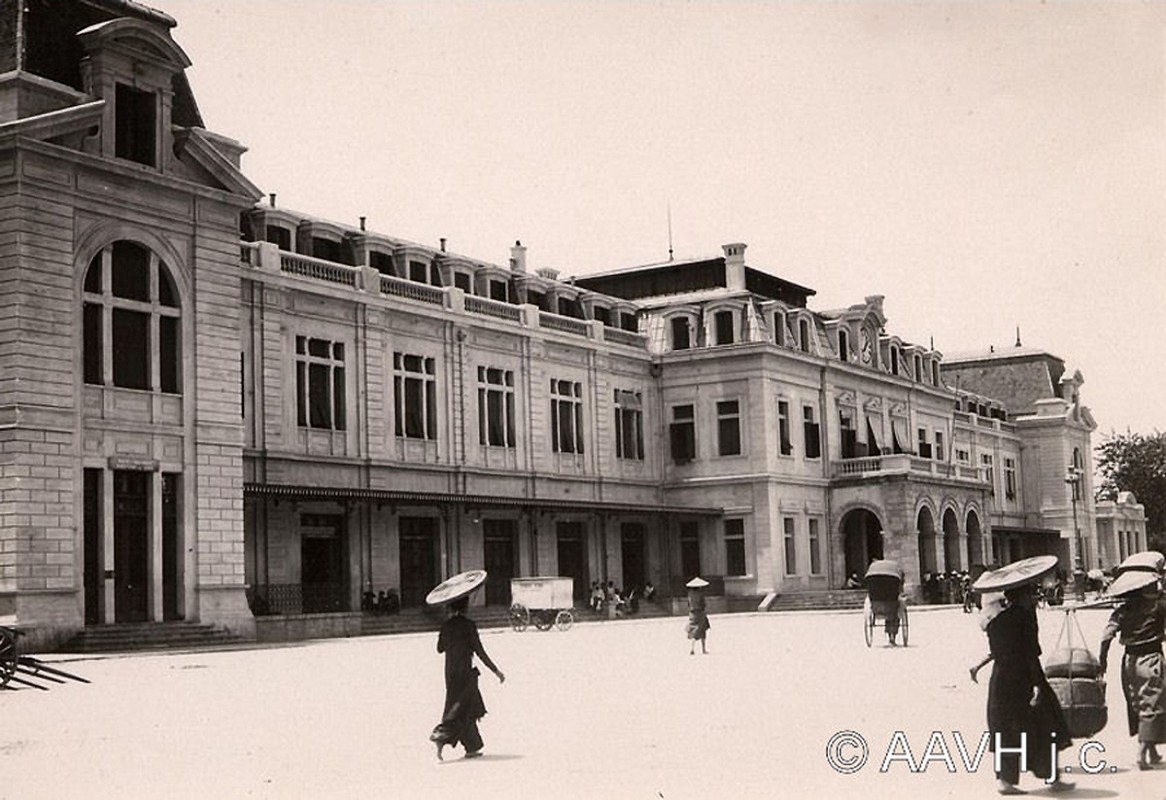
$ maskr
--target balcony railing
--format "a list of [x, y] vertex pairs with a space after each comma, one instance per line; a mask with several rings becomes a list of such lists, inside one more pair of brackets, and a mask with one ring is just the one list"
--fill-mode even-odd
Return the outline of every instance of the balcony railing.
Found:
[[643, 335], [636, 332], [627, 331], [617, 328], [608, 327], [604, 329], [604, 340], [612, 342], [642, 348], [646, 346], [647, 338]]
[[908, 454], [887, 455], [840, 459], [833, 462], [833, 478], [877, 477], [892, 474], [905, 474], [928, 475], [980, 482], [981, 478], [978, 470], [974, 467], [921, 458]]
[[356, 269], [348, 266], [299, 254], [281, 253], [281, 271], [354, 287], [356, 283]]
[[509, 321], [517, 322], [521, 321], [521, 309], [517, 306], [505, 302], [468, 294], [465, 298], [465, 308], [467, 312], [489, 316]]
[[539, 326], [548, 329], [586, 337], [589, 329], [587, 321], [546, 312], [539, 312]]
[[380, 275], [380, 289], [383, 294], [401, 297], [435, 305], [445, 306], [445, 294], [441, 288], [426, 284], [385, 275]]

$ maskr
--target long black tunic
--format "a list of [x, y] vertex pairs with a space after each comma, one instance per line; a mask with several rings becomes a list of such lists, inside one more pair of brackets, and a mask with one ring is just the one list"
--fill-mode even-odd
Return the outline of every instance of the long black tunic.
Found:
[[445, 654], [445, 674], [446, 694], [441, 723], [435, 729], [431, 739], [455, 745], [462, 737], [467, 725], [474, 723], [487, 713], [478, 686], [478, 670], [471, 662], [475, 654], [490, 670], [497, 670], [482, 646], [476, 624], [465, 616], [456, 613], [444, 623], [440, 631], [436, 651]]
[[[996, 616], [986, 629], [994, 662], [989, 686], [987, 717], [993, 751], [997, 732], [1001, 735], [1001, 745], [1006, 748], [1019, 747], [1021, 731], [1026, 733], [1027, 768], [1039, 777], [1047, 778], [1051, 775], [1052, 763], [1050, 744], [1052, 734], [1056, 733], [1056, 748], [1061, 751], [1071, 745], [1071, 737], [1059, 704], [1044, 675], [1040, 662], [1040, 650], [1035, 610], [1011, 605]], [[1018, 757], [1005, 754], [999, 776], [1011, 783], [1018, 782]], [[1034, 688], [1040, 686], [1041, 690], [1038, 704], [1034, 708], [1031, 704]]]

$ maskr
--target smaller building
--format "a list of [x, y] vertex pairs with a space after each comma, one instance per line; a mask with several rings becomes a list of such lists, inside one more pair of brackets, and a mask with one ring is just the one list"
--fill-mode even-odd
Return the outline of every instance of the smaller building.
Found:
[[1148, 549], [1145, 509], [1144, 505], [1138, 502], [1134, 492], [1124, 491], [1119, 493], [1116, 500], [1105, 500], [1096, 502], [1096, 520], [1100, 565], [1104, 570], [1121, 563], [1131, 554]]

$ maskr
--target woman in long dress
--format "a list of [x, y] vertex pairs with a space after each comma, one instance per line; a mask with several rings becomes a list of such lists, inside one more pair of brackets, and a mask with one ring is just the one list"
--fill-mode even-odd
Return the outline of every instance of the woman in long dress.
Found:
[[[1004, 591], [1007, 606], [992, 619], [986, 627], [993, 664], [987, 703], [987, 718], [992, 751], [996, 750], [997, 736], [1003, 753], [1000, 758], [1000, 768], [996, 773], [998, 791], [1002, 794], [1019, 794], [1019, 755], [1005, 750], [1019, 747], [1024, 733], [1027, 768], [1043, 780], [1052, 777], [1055, 765], [1050, 751], [1054, 735], [1056, 749], [1062, 750], [1070, 746], [1071, 739], [1060, 705], [1045, 676], [1041, 666], [1034, 584], [1028, 583]], [[1048, 790], [1055, 792], [1072, 789], [1074, 785], [1060, 780], [1058, 773]]]
[[689, 615], [686, 627], [686, 633], [690, 643], [690, 655], [694, 654], [696, 641], [700, 641], [702, 653], [707, 654], [706, 639], [708, 630], [711, 626], [708, 617], [705, 597], [703, 589], [710, 584], [697, 576], [686, 584]]
[[1152, 570], [1121, 572], [1108, 591], [1125, 599], [1113, 612], [1103, 634], [1100, 647], [1101, 671], [1105, 672], [1109, 647], [1119, 632], [1124, 651], [1121, 668], [1121, 682], [1126, 702], [1129, 734], [1138, 738], [1137, 766], [1144, 771], [1163, 760], [1155, 745], [1166, 742], [1166, 694], [1164, 684], [1163, 640], [1166, 636], [1166, 604], [1161, 591], [1158, 575]]
[[473, 758], [481, 755], [483, 744], [477, 722], [487, 713], [478, 686], [479, 670], [471, 663], [475, 655], [495, 674], [501, 684], [506, 677], [489, 657], [482, 645], [476, 624], [466, 616], [469, 597], [463, 597], [449, 603], [450, 615], [440, 630], [436, 651], [445, 654], [445, 676], [446, 694], [442, 718], [429, 737], [436, 744], [438, 760], [442, 759], [444, 746], [462, 744], [466, 750], [465, 758]]

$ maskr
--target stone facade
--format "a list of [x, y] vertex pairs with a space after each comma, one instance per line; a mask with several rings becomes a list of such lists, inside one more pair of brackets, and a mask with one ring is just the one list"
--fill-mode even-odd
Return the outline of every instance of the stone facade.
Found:
[[941, 353], [889, 333], [881, 295], [835, 311], [810, 309], [811, 290], [747, 265], [743, 242], [703, 259], [626, 268], [569, 280], [528, 263], [527, 249], [517, 242], [503, 265], [278, 207], [242, 176], [240, 144], [205, 130], [183, 72], [190, 62], [170, 36], [173, 19], [127, 0], [85, 0], [56, 13], [42, 0], [0, 4], [0, 44], [13, 70], [0, 78], [0, 602], [0, 613], [49, 643], [87, 624], [199, 619], [251, 636], [257, 615], [356, 614], [370, 592], [397, 591], [404, 607], [420, 606], [431, 585], [460, 570], [485, 567], [491, 577], [475, 602], [506, 607], [512, 576], [571, 575], [579, 603], [593, 581], [676, 596], [694, 573], [712, 580], [715, 592], [754, 606], [762, 596], [837, 589], [875, 558], [897, 558], [916, 594], [927, 576], [1049, 551], [1070, 559], [1072, 511], [1087, 543], [1096, 543], [1087, 476], [1072, 503], [1063, 465], [1076, 462], [1088, 474], [1090, 419], [1078, 399], [1079, 374], [1042, 393], [1052, 356], [1041, 354], [1014, 380], [995, 363], [964, 363], [957, 381]]

